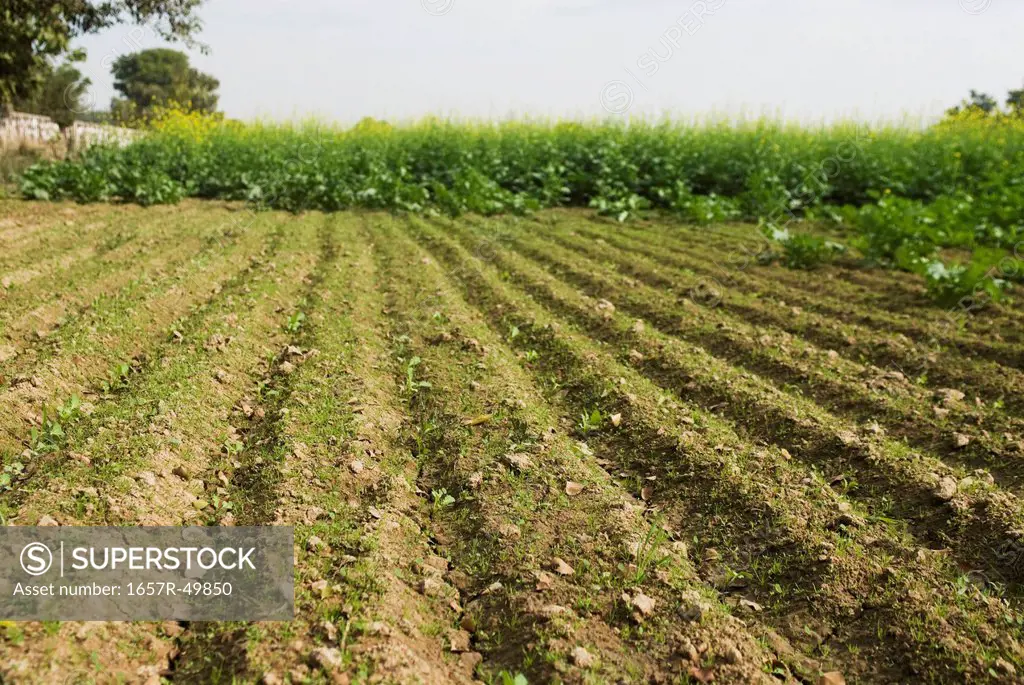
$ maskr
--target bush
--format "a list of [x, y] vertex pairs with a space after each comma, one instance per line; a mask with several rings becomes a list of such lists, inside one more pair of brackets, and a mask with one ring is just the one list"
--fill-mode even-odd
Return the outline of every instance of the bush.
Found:
[[356, 206], [412, 211], [520, 211], [532, 206], [592, 206], [604, 214], [625, 220], [648, 207], [666, 208], [702, 224], [734, 213], [737, 201], [746, 217], [778, 218], [825, 204], [858, 206], [877, 202], [871, 191], [882, 187], [914, 204], [961, 192], [973, 195], [975, 209], [993, 226], [1005, 230], [1021, 200], [1022, 185], [1009, 183], [1024, 178], [1024, 125], [991, 126], [971, 123], [920, 130], [891, 127], [871, 130], [850, 124], [811, 128], [761, 121], [737, 124], [630, 123], [514, 122], [475, 124], [426, 119], [414, 125], [392, 126], [382, 122], [364, 122], [349, 130], [308, 121], [290, 125], [244, 124], [219, 118], [171, 111], [155, 119], [150, 132], [124, 148], [92, 147], [77, 161], [42, 165], [51, 171], [37, 172], [25, 189], [28, 197], [77, 197], [85, 201], [105, 196], [103, 186], [94, 177], [139, 168], [170, 178], [189, 196], [235, 200], [255, 199], [272, 208], [333, 210]]
[[[841, 244], [822, 237], [806, 233], [791, 233], [787, 230], [768, 226], [765, 232], [767, 237], [781, 248], [780, 261], [788, 268], [810, 270], [833, 261], [836, 256], [844, 252], [846, 248]], [[774, 259], [776, 255], [770, 254], [768, 259]]]
[[980, 308], [991, 302], [1000, 302], [1008, 286], [1008, 282], [993, 275], [990, 267], [983, 262], [973, 260], [966, 265], [957, 263], [946, 264], [939, 259], [923, 263], [922, 272], [925, 278], [928, 293], [938, 304], [949, 307], [960, 305], [972, 310]]

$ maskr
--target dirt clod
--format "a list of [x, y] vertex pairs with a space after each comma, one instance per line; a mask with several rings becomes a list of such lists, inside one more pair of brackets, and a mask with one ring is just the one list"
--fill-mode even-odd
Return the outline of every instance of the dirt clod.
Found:
[[935, 495], [938, 500], [946, 502], [951, 500], [956, 496], [958, 487], [955, 479], [947, 476], [942, 478], [939, 482], [935, 490]]
[[654, 599], [641, 592], [637, 592], [629, 601], [629, 604], [637, 610], [641, 616], [646, 617], [653, 615], [656, 603]]
[[554, 577], [549, 573], [545, 571], [536, 571], [535, 575], [537, 582], [534, 589], [539, 592], [550, 590], [554, 583]]
[[567, 576], [574, 574], [574, 569], [560, 557], [555, 557], [552, 561], [552, 566], [556, 573], [560, 575]]
[[329, 671], [340, 668], [343, 664], [343, 659], [341, 651], [337, 648], [325, 647], [319, 647], [310, 652], [310, 660], [311, 664], [324, 670]]
[[470, 651], [470, 633], [464, 630], [450, 630], [448, 634], [448, 639], [450, 647], [450, 651], [456, 653], [464, 653]]
[[532, 468], [533, 464], [528, 454], [520, 453], [511, 453], [505, 457], [513, 467], [522, 472], [525, 472]]
[[595, 660], [588, 650], [581, 646], [577, 646], [571, 651], [571, 656], [576, 666], [583, 669], [589, 668], [593, 666]]

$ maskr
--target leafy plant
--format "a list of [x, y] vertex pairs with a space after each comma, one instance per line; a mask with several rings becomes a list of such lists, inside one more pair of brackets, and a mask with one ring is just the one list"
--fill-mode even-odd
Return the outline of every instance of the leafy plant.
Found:
[[786, 229], [780, 229], [773, 227], [767, 227], [766, 233], [770, 240], [779, 245], [782, 251], [781, 258], [782, 263], [789, 268], [809, 270], [830, 262], [839, 254], [845, 251], [846, 247], [841, 244], [822, 237], [806, 233], [791, 233]]
[[102, 382], [101, 387], [103, 393], [108, 394], [121, 389], [127, 386], [128, 377], [131, 372], [131, 365], [126, 362], [120, 362], [113, 365], [108, 372], [107, 379]]
[[285, 325], [285, 330], [294, 335], [301, 329], [306, 319], [306, 315], [300, 311], [290, 315]]
[[19, 477], [24, 473], [24, 464], [19, 461], [14, 461], [4, 465], [2, 472], [0, 472], [0, 492], [11, 489], [13, 481]]
[[1001, 300], [1008, 285], [1007, 281], [993, 276], [989, 267], [982, 262], [973, 262], [966, 264], [947, 264], [938, 259], [924, 264], [923, 270], [929, 295], [937, 302], [945, 306], [963, 305], [970, 310], [976, 310], [991, 302], [997, 302]]
[[932, 229], [936, 222], [936, 217], [921, 202], [891, 195], [887, 193], [881, 195], [871, 192], [878, 200], [876, 204], [863, 206], [859, 210], [845, 209], [846, 215], [858, 230], [855, 242], [869, 261], [881, 264], [908, 268], [921, 258], [935, 253], [937, 246]]
[[415, 380], [415, 374], [416, 368], [422, 363], [422, 359], [417, 356], [413, 356], [406, 361], [404, 366], [405, 376], [403, 389], [405, 393], [410, 396], [414, 395], [421, 390], [428, 389], [432, 387], [430, 382], [422, 380]]
[[595, 408], [589, 413], [585, 412], [581, 414], [577, 427], [581, 433], [585, 435], [595, 431], [600, 430], [604, 417], [599, 409]]
[[636, 572], [632, 580], [633, 584], [639, 584], [643, 583], [651, 569], [659, 565], [665, 559], [659, 553], [660, 549], [668, 539], [668, 535], [661, 521], [656, 519], [650, 525], [637, 546], [635, 556]]
[[434, 513], [440, 512], [454, 504], [456, 500], [446, 489], [431, 490], [432, 505], [432, 509]]
[[32, 428], [30, 432], [30, 442], [32, 451], [41, 454], [57, 451], [65, 444], [67, 437], [64, 427], [78, 420], [81, 416], [81, 401], [75, 394], [55, 409], [56, 417], [49, 415], [46, 409], [42, 411], [39, 428]]

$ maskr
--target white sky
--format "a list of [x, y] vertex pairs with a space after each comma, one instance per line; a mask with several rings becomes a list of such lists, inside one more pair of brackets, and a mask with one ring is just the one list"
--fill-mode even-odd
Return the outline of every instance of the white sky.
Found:
[[[872, 120], [935, 116], [965, 96], [970, 87], [991, 92], [1001, 100], [1024, 80], [1024, 3], [1007, 0], [511, 0], [211, 0], [200, 10], [205, 26], [201, 38], [213, 51], [207, 57], [191, 51], [193, 65], [220, 78], [221, 107], [230, 117], [286, 119], [314, 115], [350, 124], [367, 115], [396, 120], [435, 114], [482, 118], [534, 115], [556, 117], [647, 115], [767, 114], [805, 121], [855, 116]], [[90, 54], [83, 70], [93, 81], [92, 97], [105, 110], [113, 93], [108, 63], [117, 55], [161, 44], [148, 32], [123, 25], [79, 42]], [[654, 74], [652, 49], [663, 59]]]

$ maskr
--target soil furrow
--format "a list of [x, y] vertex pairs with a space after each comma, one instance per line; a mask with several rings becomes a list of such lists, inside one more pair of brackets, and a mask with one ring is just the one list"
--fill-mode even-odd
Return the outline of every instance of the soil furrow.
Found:
[[[147, 237], [127, 242], [77, 269], [61, 274], [51, 282], [35, 283], [36, 287], [20, 289], [6, 301], [10, 305], [3, 313], [5, 336], [11, 341], [4, 344], [3, 361], [13, 360], [19, 355], [27, 353], [27, 358], [2, 364], [0, 371], [12, 376], [52, 351], [52, 342], [47, 340], [59, 327], [71, 325], [86, 312], [99, 298], [119, 292], [131, 283], [150, 273], [158, 273], [175, 266], [188, 257], [199, 253], [203, 243], [200, 235], [192, 235], [192, 225], [168, 226], [172, 222], [182, 222], [182, 215], [152, 222], [147, 231]], [[168, 248], [167, 243], [172, 241], [174, 245]]]
[[[941, 555], [918, 549], [890, 523], [863, 515], [819, 476], [786, 459], [784, 453], [743, 443], [721, 420], [695, 406], [684, 406], [683, 421], [679, 418], [680, 400], [607, 357], [608, 353], [533, 306], [529, 297], [512, 291], [445, 236], [428, 228], [425, 240], [459, 270], [465, 293], [500, 329], [516, 324], [524, 345], [536, 345], [551, 372], [558, 374], [577, 407], [589, 413], [598, 404], [601, 416], [620, 414], [626, 440], [610, 440], [607, 454], [640, 481], [654, 473], [657, 478], [656, 497], [667, 506], [675, 506], [679, 521], [700, 541], [709, 576], [717, 578], [725, 570], [727, 582], [738, 571], [746, 588], [764, 605], [771, 605], [769, 620], [792, 640], [806, 644], [808, 630], [821, 638], [810, 649], [822, 649], [853, 672], [954, 682], [963, 671], [985, 678], [992, 661], [978, 660], [980, 643], [996, 646], [996, 627], [1014, 615], [1005, 603], [974, 589], [954, 607], [943, 598], [953, 567]], [[1020, 662], [1014, 648], [1003, 657]]]
[[[842, 308], [853, 302], [895, 315], [905, 323], [913, 323], [919, 320], [945, 325], [948, 314], [929, 299], [922, 277], [913, 274], [859, 264], [845, 259], [834, 265], [824, 265], [810, 273], [761, 265], [744, 258], [753, 256], [766, 246], [755, 226], [748, 224], [737, 228], [742, 234], [709, 229], [685, 227], [678, 232], [651, 225], [649, 233], [660, 237], [658, 241], [687, 247], [686, 253], [693, 256], [696, 251], [705, 256], [715, 255], [720, 262], [740, 261], [749, 272], [757, 277], [779, 282]], [[982, 315], [964, 319], [965, 331], [979, 338], [1005, 342], [1020, 342], [1024, 335], [1014, 323], [1013, 303], [990, 304]], [[643, 232], [633, 232], [627, 227], [630, 235], [642, 238]], [[823, 294], [822, 283], [829, 285]]]
[[[162, 362], [140, 371], [123, 390], [72, 430], [60, 455], [70, 456], [47, 481], [30, 480], [33, 489], [17, 519], [27, 522], [46, 515], [62, 524], [202, 525], [219, 520], [231, 507], [225, 480], [216, 467], [237, 453], [238, 427], [243, 421], [243, 407], [276, 345], [285, 342], [283, 305], [291, 300], [313, 267], [304, 244], [314, 233], [300, 225], [290, 225], [276, 263], [263, 260], [222, 290], [224, 296], [210, 303], [160, 355]], [[40, 658], [57, 643], [72, 645], [58, 666], [70, 673], [79, 672], [82, 664], [98, 660], [109, 672], [154, 678], [167, 671], [178, 648], [175, 641], [190, 633], [174, 622], [165, 623], [93, 624], [65, 623], [53, 637], [37, 624], [28, 624], [35, 636], [16, 657], [23, 659]], [[151, 650], [138, 656], [101, 646], [103, 637], [116, 637], [116, 644], [148, 643]]]
[[164, 336], [172, 337], [176, 325], [204, 302], [218, 297], [224, 285], [245, 269], [265, 243], [267, 223], [263, 223], [235, 239], [216, 244], [219, 249], [200, 252], [168, 272], [137, 280], [114, 296], [101, 298], [87, 313], [52, 336], [47, 349], [31, 364], [26, 354], [15, 366], [14, 386], [0, 392], [0, 403], [5, 409], [0, 422], [0, 451], [19, 453], [29, 426], [42, 427], [42, 409], [49, 405], [60, 404], [75, 395], [85, 400], [104, 385], [118, 385], [130, 371], [130, 366], [150, 360], [149, 351], [160, 344]]
[[779, 386], [793, 386], [829, 409], [870, 426], [874, 433], [879, 422], [896, 438], [908, 441], [913, 447], [934, 453], [954, 464], [990, 469], [1000, 484], [1019, 489], [1024, 472], [1024, 451], [1018, 437], [1023, 423], [967, 404], [949, 388], [936, 395], [873, 367], [869, 369], [790, 336], [779, 329], [751, 326], [717, 310], [693, 306], [686, 298], [676, 302], [661, 291], [620, 275], [617, 271], [548, 240], [518, 231], [509, 236], [520, 250], [585, 290], [590, 295], [602, 298], [674, 336], [701, 346], [713, 355], [744, 368]]
[[918, 341], [928, 341], [966, 357], [977, 357], [1015, 368], [1024, 367], [1024, 354], [1019, 346], [980, 337], [967, 332], [958, 323], [966, 314], [956, 310], [944, 312], [931, 321], [921, 321], [908, 317], [887, 316], [863, 306], [851, 306], [847, 301], [830, 305], [822, 291], [812, 294], [781, 283], [777, 279], [760, 277], [753, 272], [756, 254], [740, 253], [727, 260], [725, 264], [709, 263], [708, 256], [690, 247], [675, 249], [666, 247], [663, 240], [648, 234], [641, 237], [629, 229], [611, 233], [595, 225], [573, 224], [574, 228], [586, 235], [597, 236], [623, 249], [643, 254], [666, 266], [691, 270], [732, 287], [741, 288], [745, 291], [771, 296], [776, 302], [784, 302], [787, 308], [796, 305], [828, 318], [881, 333], [896, 332]]
[[[751, 324], [776, 327], [838, 353], [854, 361], [864, 360], [937, 390], [944, 388], [967, 388], [991, 405], [1003, 406], [1017, 418], [1024, 417], [1024, 375], [1019, 370], [1003, 366], [989, 360], [968, 358], [925, 339], [912, 340], [900, 334], [888, 335], [862, 326], [846, 324], [799, 308], [767, 301], [753, 294], [727, 287], [719, 279], [723, 275], [708, 265], [668, 266], [668, 273], [662, 262], [627, 248], [618, 249], [619, 255], [605, 258], [614, 262], [622, 271], [649, 285], [677, 296], [687, 297], [697, 304], [720, 308]], [[601, 233], [596, 239], [613, 246], [614, 237]], [[580, 240], [577, 248], [585, 250], [590, 247], [587, 242]]]
[[[68, 455], [74, 457], [79, 453], [69, 447], [77, 439], [84, 444], [106, 430], [101, 420], [107, 411], [119, 411], [121, 406], [133, 406], [133, 393], [149, 381], [152, 375], [165, 369], [184, 349], [182, 343], [190, 336], [203, 335], [202, 327], [219, 307], [235, 305], [235, 298], [245, 296], [250, 280], [274, 265], [265, 261], [277, 253], [284, 225], [268, 222], [252, 227], [252, 233], [235, 254], [235, 249], [226, 250], [224, 267], [193, 274], [189, 289], [199, 293], [208, 293], [204, 301], [191, 306], [189, 311], [170, 324], [170, 331], [164, 339], [153, 336], [139, 354], [118, 365], [105, 377], [98, 374], [75, 382], [66, 397], [81, 397], [81, 405], [68, 416], [61, 417], [50, 407], [49, 420], [61, 424], [61, 434], [53, 434], [51, 424], [41, 423], [41, 418], [34, 418], [38, 427], [25, 438], [24, 432], [14, 435], [18, 439], [26, 439], [27, 448], [19, 448], [23, 470], [18, 471], [1, 502], [4, 514], [16, 511], [20, 503], [29, 499], [36, 489], [46, 487], [49, 479], [55, 473], [69, 468]], [[59, 395], [56, 408], [69, 407], [70, 402]], [[210, 338], [210, 345], [222, 345], [222, 334]], [[65, 373], [54, 377], [55, 381], [65, 382]], [[83, 355], [69, 358], [83, 362], [88, 359]], [[46, 406], [47, 396], [42, 396], [37, 400]], [[212, 280], [206, 283], [200, 280], [203, 275]], [[101, 349], [93, 354], [106, 354]]]
[[[447, 656], [443, 644], [441, 626], [457, 624], [458, 616], [444, 598], [424, 595], [418, 581], [433, 553], [422, 525], [422, 500], [413, 492], [417, 468], [399, 433], [407, 420], [392, 381], [383, 302], [369, 242], [351, 219], [337, 228], [336, 241], [345, 248], [318, 290], [324, 301], [312, 315], [317, 345], [296, 371], [289, 410], [282, 420], [282, 432], [288, 444], [288, 456], [282, 463], [283, 486], [275, 521], [295, 526], [299, 548], [296, 573], [297, 615], [292, 623], [259, 625], [246, 646], [250, 673], [267, 680], [288, 675], [294, 682], [317, 677], [319, 668], [330, 679], [347, 672], [404, 682], [469, 682], [475, 663], [471, 654]], [[333, 668], [322, 654], [332, 656]]]
[[[123, 215], [135, 212], [138, 208], [104, 205], [47, 205], [41, 212], [39, 203], [28, 203], [4, 200], [0, 202], [0, 213], [4, 217], [0, 222], [0, 243], [5, 247], [0, 257], [0, 273], [5, 273], [12, 269], [29, 265], [54, 252], [65, 252], [77, 246], [100, 245], [107, 239], [107, 230], [112, 222], [120, 222]], [[171, 208], [159, 208], [157, 212], [173, 212]]]
[[981, 568], [999, 582], [1009, 584], [1014, 594], [1019, 593], [1020, 567], [1016, 554], [1007, 554], [1007, 548], [1019, 543], [1017, 532], [1024, 527], [1024, 519], [1018, 499], [994, 486], [984, 472], [968, 474], [925, 454], [912, 453], [905, 446], [838, 419], [798, 395], [781, 391], [762, 379], [745, 374], [702, 349], [671, 338], [609, 308], [609, 304], [576, 292], [529, 263], [499, 257], [502, 266], [513, 271], [513, 280], [538, 299], [575, 322], [592, 335], [623, 350], [638, 350], [637, 367], [654, 381], [726, 415], [742, 431], [792, 452], [795, 458], [816, 466], [831, 483], [843, 483], [848, 497], [862, 503], [871, 514], [907, 520], [916, 536], [934, 548], [952, 546], [952, 553], [970, 568]]
[[[777, 657], [764, 653], [743, 627], [707, 598], [715, 594], [696, 579], [694, 571], [663, 537], [659, 522], [645, 518], [643, 504], [622, 492], [595, 462], [585, 441], [571, 439], [572, 420], [554, 413], [504, 341], [453, 291], [446, 274], [412, 242], [382, 229], [394, 270], [400, 327], [407, 393], [421, 424], [412, 437], [421, 460], [420, 488], [431, 495], [436, 537], [469, 583], [467, 612], [476, 632], [472, 643], [484, 653], [484, 667], [512, 672], [521, 668], [531, 679], [612, 680], [643, 674], [643, 680], [673, 679], [703, 668], [725, 679], [749, 682], [764, 677]], [[660, 609], [646, 618], [619, 595], [651, 597]], [[601, 665], [581, 667], [571, 654], [578, 646], [597, 657]], [[703, 604], [703, 629], [674, 617], [701, 610]], [[690, 656], [702, 642], [707, 646], [697, 659]], [[665, 545], [665, 550], [646, 549], [646, 545]], [[420, 372], [431, 386], [419, 386]]]

